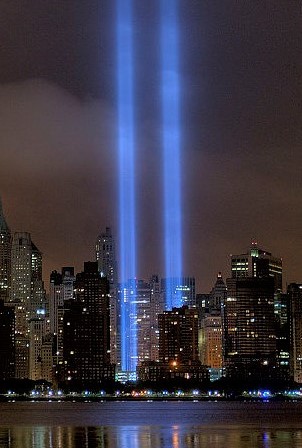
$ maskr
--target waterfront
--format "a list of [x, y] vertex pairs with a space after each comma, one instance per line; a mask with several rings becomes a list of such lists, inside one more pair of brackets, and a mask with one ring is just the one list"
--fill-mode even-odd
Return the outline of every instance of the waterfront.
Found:
[[262, 447], [267, 448], [302, 448], [302, 403], [240, 402], [124, 402], [80, 403], [54, 402], [48, 403], [34, 402], [0, 403], [0, 448], [134, 448], [191, 448], [195, 447], [238, 448]]

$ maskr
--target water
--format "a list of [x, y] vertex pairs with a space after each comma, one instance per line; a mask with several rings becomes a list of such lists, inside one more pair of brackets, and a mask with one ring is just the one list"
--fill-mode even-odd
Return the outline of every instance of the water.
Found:
[[302, 448], [302, 403], [203, 402], [106, 402], [100, 403], [38, 402], [0, 403], [0, 447], [21, 448], [170, 448], [249, 448], [253, 447], [274, 448]]

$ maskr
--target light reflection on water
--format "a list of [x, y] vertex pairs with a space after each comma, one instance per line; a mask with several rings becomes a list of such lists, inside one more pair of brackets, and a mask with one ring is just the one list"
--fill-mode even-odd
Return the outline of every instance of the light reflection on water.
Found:
[[7, 428], [0, 427], [0, 448], [131, 448], [223, 448], [252, 448], [256, 447], [271, 448], [302, 448], [302, 442], [301, 431], [293, 430], [283, 430], [266, 431], [238, 428], [226, 429], [198, 427], [163, 427], [141, 426], [87, 427], [48, 427], [44, 426], [26, 427], [20, 427]]
[[302, 448], [302, 404], [282, 403], [276, 404], [230, 403], [133, 403], [76, 404], [66, 403], [32, 403], [0, 404], [0, 448], [197, 448]]

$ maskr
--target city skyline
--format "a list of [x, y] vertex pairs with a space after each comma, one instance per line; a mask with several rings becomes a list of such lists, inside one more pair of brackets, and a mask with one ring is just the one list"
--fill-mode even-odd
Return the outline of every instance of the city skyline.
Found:
[[[300, 140], [301, 128], [299, 71], [301, 64], [300, 7], [280, 2], [264, 11], [256, 6], [233, 1], [204, 4], [191, 0], [181, 0], [181, 69], [183, 148], [183, 224], [184, 274], [195, 276], [199, 290], [209, 291], [218, 269], [226, 278], [230, 252], [244, 250], [252, 238], [284, 259], [287, 275], [285, 282], [300, 281], [302, 246], [299, 224], [301, 220]], [[115, 97], [114, 8], [111, 1], [91, 1], [89, 7], [77, 0], [62, 7], [47, 1], [42, 4], [32, 1], [24, 7], [12, 1], [0, 12], [3, 18], [0, 86], [1, 96], [0, 111], [3, 117], [0, 127], [0, 190], [7, 220], [13, 231], [29, 231], [43, 254], [45, 274], [66, 265], [82, 266], [79, 260], [92, 259], [95, 235], [108, 225], [117, 236], [118, 222], [115, 177], [116, 155], [115, 137], [116, 121]], [[137, 170], [139, 249], [138, 278], [147, 278], [154, 272], [163, 271], [160, 167], [160, 99], [157, 92], [160, 72], [158, 43], [159, 11], [157, 3], [145, 4], [135, 0], [137, 105], [137, 139], [140, 150]]]

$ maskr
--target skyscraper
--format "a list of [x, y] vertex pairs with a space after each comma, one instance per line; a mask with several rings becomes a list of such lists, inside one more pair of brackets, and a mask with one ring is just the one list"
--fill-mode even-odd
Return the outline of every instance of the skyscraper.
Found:
[[227, 296], [224, 305], [223, 315], [224, 331], [224, 358], [225, 366], [229, 374], [241, 376], [241, 378], [260, 374], [264, 376], [270, 374], [274, 369], [276, 361], [276, 334], [274, 308], [274, 283], [273, 278], [241, 277], [235, 278], [227, 279]]
[[115, 247], [115, 243], [110, 227], [106, 227], [105, 232], [100, 234], [97, 239], [96, 244], [96, 260], [98, 263], [98, 268], [100, 273], [102, 277], [106, 277], [110, 285], [115, 287], [117, 282], [117, 267]]
[[9, 299], [10, 291], [11, 269], [11, 233], [9, 228], [6, 222], [3, 212], [1, 198], [0, 199], [0, 300], [4, 300], [6, 303]]
[[109, 287], [107, 279], [100, 276], [97, 263], [93, 262], [86, 262], [84, 265], [84, 271], [76, 275], [75, 290], [75, 299], [66, 302], [65, 306], [64, 321], [64, 336], [63, 353], [66, 364], [65, 380], [75, 380], [83, 382], [96, 381], [100, 381], [104, 379], [114, 379], [114, 365], [110, 364], [109, 305]]
[[198, 314], [196, 310], [184, 306], [180, 308], [174, 308], [170, 311], [166, 311], [163, 313], [158, 315], [159, 329], [159, 361], [165, 363], [176, 362], [180, 364], [187, 364], [191, 361], [199, 360], [198, 345]]
[[9, 306], [5, 306], [3, 300], [0, 300], [0, 338], [1, 342], [0, 347], [0, 380], [3, 380], [15, 377], [15, 314], [13, 308]]
[[10, 302], [15, 306], [16, 326], [16, 378], [29, 378], [30, 374], [29, 367], [30, 345], [30, 320], [39, 317], [41, 320], [45, 315], [45, 293], [42, 278], [42, 254], [32, 242], [30, 234], [26, 232], [16, 232], [13, 238], [11, 256], [11, 283]]
[[290, 335], [290, 375], [293, 380], [298, 383], [302, 384], [302, 284], [293, 283], [288, 286], [289, 306]]
[[259, 278], [264, 278], [271, 277], [274, 281], [274, 288], [275, 292], [282, 290], [282, 259], [274, 256], [268, 251], [258, 248], [257, 242], [252, 242], [251, 246], [248, 251], [249, 252], [239, 255], [231, 255], [231, 268], [232, 278], [254, 277]]
[[[164, 296], [166, 304], [172, 303], [172, 307], [180, 307], [184, 305], [191, 306], [196, 306], [195, 285], [195, 277], [176, 277], [174, 278], [165, 278], [161, 279], [161, 290]], [[168, 296], [170, 297], [168, 300]]]
[[96, 243], [96, 260], [98, 263], [98, 268], [101, 276], [106, 277], [109, 283], [110, 300], [110, 356], [111, 362], [117, 365], [120, 365], [120, 335], [118, 335], [118, 321], [119, 315], [118, 311], [117, 288], [117, 267], [115, 245], [115, 241], [110, 227], [106, 227], [106, 230], [98, 236]]

